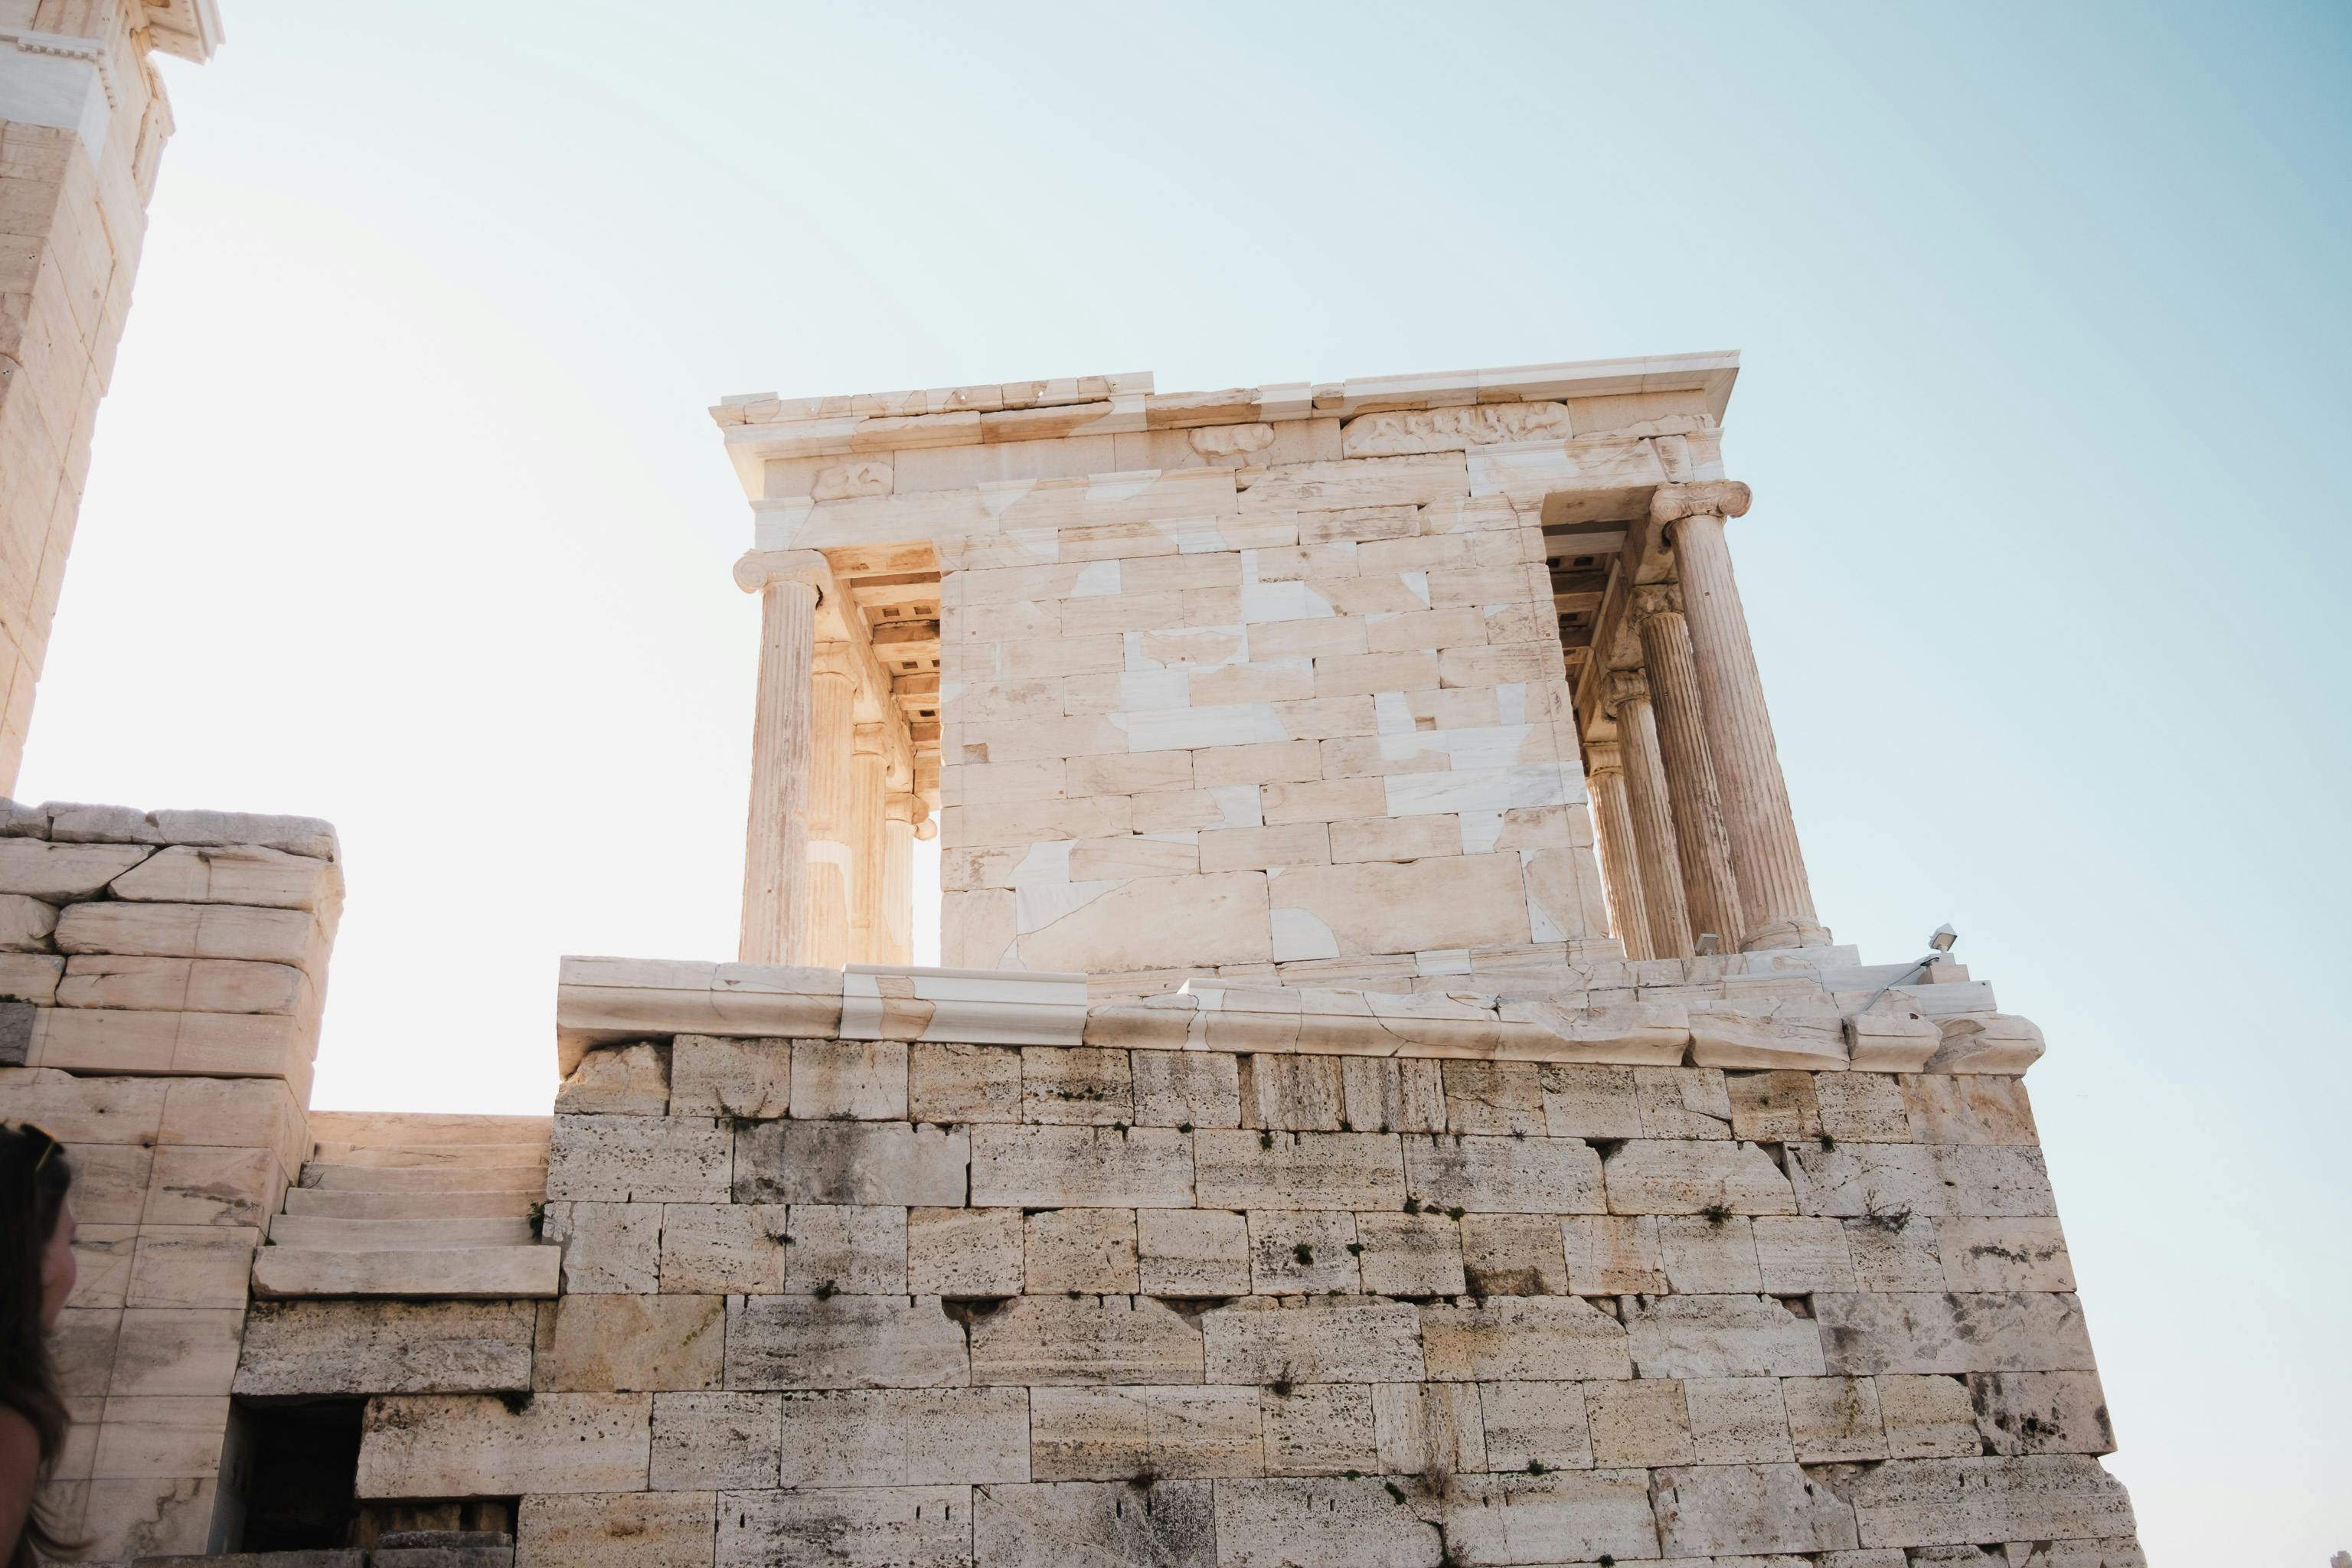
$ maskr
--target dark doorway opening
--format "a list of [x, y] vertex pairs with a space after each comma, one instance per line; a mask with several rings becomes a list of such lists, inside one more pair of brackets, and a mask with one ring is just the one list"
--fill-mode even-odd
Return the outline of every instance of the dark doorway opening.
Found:
[[248, 1552], [341, 1548], [349, 1544], [357, 1510], [355, 1492], [364, 1399], [239, 1406], [236, 1413], [242, 1429], [246, 1497], [241, 1549]]

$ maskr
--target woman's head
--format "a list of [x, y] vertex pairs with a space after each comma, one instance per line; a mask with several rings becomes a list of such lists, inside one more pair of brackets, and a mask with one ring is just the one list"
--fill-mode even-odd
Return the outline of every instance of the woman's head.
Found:
[[53, 1327], [75, 1282], [77, 1269], [73, 1249], [75, 1224], [70, 1206], [71, 1166], [63, 1146], [46, 1131], [25, 1122], [0, 1123], [0, 1277], [5, 1277], [7, 1300], [0, 1304], [10, 1348], [27, 1324], [37, 1336]]

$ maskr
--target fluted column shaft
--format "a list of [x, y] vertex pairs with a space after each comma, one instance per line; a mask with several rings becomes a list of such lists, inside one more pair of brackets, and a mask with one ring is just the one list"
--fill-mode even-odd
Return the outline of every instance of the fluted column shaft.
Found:
[[1630, 960], [1654, 957], [1622, 762], [1616, 747], [1597, 745], [1589, 748], [1587, 771], [1602, 860], [1605, 891], [1612, 925]]
[[912, 963], [912, 931], [913, 847], [919, 836], [919, 824], [928, 826], [925, 806], [919, 795], [893, 794], [887, 802], [880, 917], [879, 955], [874, 962], [906, 965]]
[[761, 636], [755, 709], [751, 795], [748, 813], [739, 961], [758, 963], [804, 963], [810, 962], [801, 949], [805, 900], [811, 748], [811, 670], [817, 589], [805, 580], [775, 576], [752, 584], [761, 594]]
[[1805, 867], [1725, 535], [1725, 518], [1745, 513], [1749, 493], [1742, 483], [1716, 483], [1660, 487], [1653, 500], [1653, 520], [1671, 526], [1699, 688], [1708, 752], [1715, 767], [1745, 921], [1740, 945], [1748, 950], [1822, 944], [1830, 936], [1814, 913]]
[[869, 963], [888, 962], [882, 954], [886, 836], [886, 763], [882, 727], [878, 724], [856, 724], [853, 731], [849, 838], [852, 852], [850, 945], [852, 962]]
[[806, 963], [815, 967], [838, 968], [849, 962], [855, 855], [852, 821], [855, 683], [846, 646], [829, 642], [818, 647], [811, 676], [811, 742]]
[[1693, 934], [1714, 933], [1722, 951], [1738, 951], [1745, 927], [1717, 786], [1706, 746], [1697, 679], [1687, 626], [1681, 613], [1664, 608], [1643, 617], [1637, 627], [1643, 653]]
[[1648, 691], [1638, 677], [1623, 671], [1616, 679], [1612, 710], [1616, 720], [1627, 804], [1654, 958], [1689, 957], [1695, 952], [1665, 776]]

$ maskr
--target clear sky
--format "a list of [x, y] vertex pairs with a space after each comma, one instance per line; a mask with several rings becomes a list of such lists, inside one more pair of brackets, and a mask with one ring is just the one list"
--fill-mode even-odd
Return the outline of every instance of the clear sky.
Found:
[[556, 955], [732, 956], [757, 610], [728, 578], [750, 520], [704, 407], [727, 392], [831, 393], [1150, 368], [1163, 390], [1722, 348], [1744, 353], [1726, 457], [1759, 497], [1733, 542], [1822, 915], [1873, 961], [1906, 960], [1948, 919], [1968, 963], [2052, 1042], [2031, 1082], [2152, 1562], [2316, 1565], [2352, 1540], [2346, 1003], [2347, 354], [2352, 10], [2342, 5], [858, 6], [223, 0], [230, 41], [206, 67], [163, 61], [178, 112], [19, 789], [24, 796], [309, 812], [340, 826], [351, 880], [317, 1084], [321, 1106], [529, 1111], [548, 1103]]

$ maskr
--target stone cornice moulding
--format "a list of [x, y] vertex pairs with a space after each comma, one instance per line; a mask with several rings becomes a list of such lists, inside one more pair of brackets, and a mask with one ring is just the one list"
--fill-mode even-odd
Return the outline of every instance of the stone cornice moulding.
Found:
[[1142, 1000], [1089, 1002], [1083, 974], [858, 965], [841, 971], [730, 963], [569, 956], [562, 961], [557, 998], [558, 1072], [567, 1077], [592, 1047], [686, 1034], [1308, 1054], [1595, 1064], [2021, 1075], [2043, 1052], [2041, 1032], [2026, 1019], [1993, 1012], [1990, 989], [1975, 983], [1864, 992], [1827, 988], [1866, 982], [1874, 970], [1820, 970], [1822, 1001], [1643, 1001], [1622, 989], [1591, 992], [1567, 988], [1533, 995], [1226, 985], [1201, 981]]
[[1665, 526], [1695, 515], [1714, 515], [1731, 520], [1745, 515], [1752, 502], [1750, 487], [1741, 481], [1721, 480], [1693, 483], [1660, 485], [1652, 496], [1650, 512], [1652, 521]]

